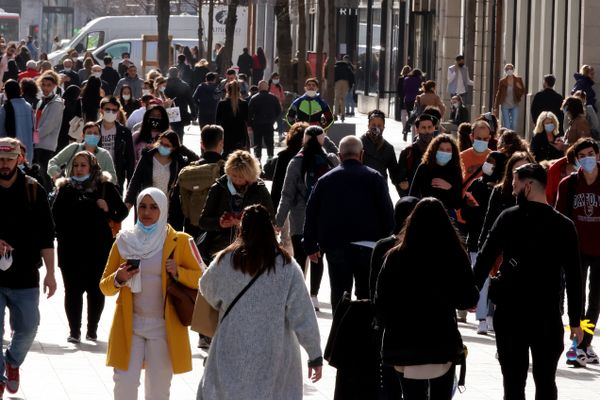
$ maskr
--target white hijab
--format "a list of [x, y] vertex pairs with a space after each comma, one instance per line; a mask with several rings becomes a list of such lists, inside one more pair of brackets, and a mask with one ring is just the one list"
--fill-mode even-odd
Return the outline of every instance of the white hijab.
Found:
[[120, 255], [125, 259], [146, 259], [150, 258], [163, 249], [167, 233], [168, 204], [168, 200], [165, 194], [159, 188], [151, 187], [142, 191], [137, 198], [137, 206], [138, 208], [143, 198], [148, 195], [157, 203], [160, 211], [160, 215], [157, 224], [157, 228], [151, 233], [147, 234], [137, 224], [131, 229], [121, 231], [118, 235], [116, 240]]

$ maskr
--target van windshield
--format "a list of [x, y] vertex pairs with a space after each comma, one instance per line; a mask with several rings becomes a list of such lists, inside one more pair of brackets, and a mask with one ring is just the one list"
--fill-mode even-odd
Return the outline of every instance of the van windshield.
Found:
[[92, 51], [104, 44], [104, 31], [93, 31], [95, 32], [90, 32], [86, 35], [79, 41], [75, 47], [75, 50], [80, 53], [87, 51]]

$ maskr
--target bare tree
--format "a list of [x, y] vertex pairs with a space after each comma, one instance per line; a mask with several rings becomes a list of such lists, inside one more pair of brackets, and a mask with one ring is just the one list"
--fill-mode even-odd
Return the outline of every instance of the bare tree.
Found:
[[237, 21], [237, 8], [239, 4], [240, 0], [230, 0], [229, 2], [226, 21], [226, 34], [224, 54], [224, 61], [228, 67], [231, 65], [233, 57], [233, 45], [235, 33], [235, 29]]
[[160, 69], [165, 75], [169, 67], [170, 59], [169, 55], [170, 55], [168, 35], [170, 12], [170, 7], [169, 0], [155, 0], [155, 10], [157, 17], [158, 45], [158, 58]]
[[198, 22], [198, 59], [200, 59], [204, 57], [204, 51], [203, 38], [204, 34], [203, 29], [203, 21], [202, 17], [203, 5], [203, 0], [198, 0], [197, 4]]
[[317, 27], [317, 38], [316, 53], [317, 51], [316, 60], [316, 67], [317, 71], [313, 71], [313, 75], [315, 75], [321, 84], [323, 80], [322, 72], [323, 68], [323, 53], [324, 45], [325, 23], [326, 9], [323, 3], [326, 0], [319, 0], [319, 5], [317, 19], [318, 20]]
[[291, 55], [292, 43], [291, 35], [290, 8], [289, 0], [276, 0], [274, 11], [276, 16], [277, 26], [276, 36], [277, 38], [277, 51], [279, 63], [279, 69], [280, 79], [284, 84], [289, 86], [292, 81]]
[[307, 27], [306, 16], [306, 0], [297, 0], [298, 20], [298, 47], [297, 78], [297, 87], [293, 89], [298, 93], [300, 93], [306, 76], [306, 31]]
[[208, 23], [208, 28], [207, 51], [207, 59], [212, 66], [213, 37], [214, 29], [214, 4], [215, 0], [209, 0]]
[[326, 72], [327, 79], [326, 102], [332, 106], [334, 103], [334, 66], [337, 54], [336, 43], [336, 23], [335, 12], [336, 12], [334, 0], [326, 0], [327, 4], [327, 18], [328, 40], [328, 51], [327, 74]]

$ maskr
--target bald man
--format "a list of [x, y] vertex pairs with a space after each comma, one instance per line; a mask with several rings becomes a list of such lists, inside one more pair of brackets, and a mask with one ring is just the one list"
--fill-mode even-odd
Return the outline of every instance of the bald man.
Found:
[[254, 142], [255, 146], [254, 151], [257, 158], [260, 162], [262, 153], [263, 141], [267, 149], [268, 160], [272, 158], [274, 154], [274, 131], [273, 126], [281, 114], [282, 110], [278, 99], [268, 91], [269, 87], [267, 81], [261, 80], [258, 84], [259, 92], [250, 99], [249, 106], [249, 123], [253, 130], [254, 134]]

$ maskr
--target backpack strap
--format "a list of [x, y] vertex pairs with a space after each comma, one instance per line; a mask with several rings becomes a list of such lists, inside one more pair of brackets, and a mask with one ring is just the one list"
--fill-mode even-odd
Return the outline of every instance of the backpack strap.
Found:
[[37, 180], [31, 177], [26, 175], [25, 177], [26, 181], [25, 185], [27, 200], [30, 205], [34, 205], [36, 203], [37, 199], [37, 184], [38, 184]]

